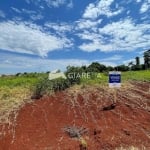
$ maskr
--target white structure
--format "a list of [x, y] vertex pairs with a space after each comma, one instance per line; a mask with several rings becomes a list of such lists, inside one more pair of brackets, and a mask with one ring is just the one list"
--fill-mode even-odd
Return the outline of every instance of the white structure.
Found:
[[48, 79], [51, 80], [55, 79], [60, 78], [66, 79], [66, 77], [64, 73], [62, 72], [57, 72], [59, 73], [55, 72], [51, 72], [50, 74], [49, 72], [49, 76]]

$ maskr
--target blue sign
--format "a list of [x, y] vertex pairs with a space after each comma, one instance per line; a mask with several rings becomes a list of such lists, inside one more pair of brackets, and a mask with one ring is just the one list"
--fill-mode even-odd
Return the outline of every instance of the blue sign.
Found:
[[109, 77], [109, 83], [120, 83], [121, 81], [121, 75], [119, 74], [110, 74]]
[[109, 87], [120, 87], [121, 85], [121, 72], [117, 72], [113, 71], [115, 72], [109, 72]]

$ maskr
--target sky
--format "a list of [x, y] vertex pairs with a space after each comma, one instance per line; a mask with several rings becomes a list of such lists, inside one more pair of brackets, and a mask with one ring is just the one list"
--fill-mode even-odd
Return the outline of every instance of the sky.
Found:
[[136, 56], [140, 57], [142, 64], [143, 51], [150, 49], [150, 0], [94, 0], [1, 0], [0, 3], [0, 74], [14, 74], [20, 72], [40, 72], [51, 71], [57, 69], [64, 71], [68, 65], [75, 66], [88, 65], [92, 62], [98, 62], [108, 66], [113, 66], [125, 64], [135, 59]]

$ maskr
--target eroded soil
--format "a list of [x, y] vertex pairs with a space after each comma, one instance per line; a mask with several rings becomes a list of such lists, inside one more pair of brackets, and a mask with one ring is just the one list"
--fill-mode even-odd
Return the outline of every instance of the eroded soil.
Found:
[[[73, 87], [62, 92], [59, 92], [51, 96], [45, 96], [39, 100], [36, 100], [29, 104], [27, 104], [20, 110], [15, 122], [11, 124], [0, 124], [0, 150], [80, 150], [83, 138], [87, 146], [88, 150], [110, 150], [122, 148], [127, 149], [131, 146], [137, 147], [140, 150], [150, 150], [150, 83], [146, 82], [133, 82], [128, 84], [117, 90], [116, 95], [116, 103], [113, 108], [112, 106], [115, 97], [113, 89], [109, 89], [102, 86]], [[75, 127], [84, 129], [87, 131], [82, 134], [72, 138], [64, 129], [65, 127], [73, 128]]]

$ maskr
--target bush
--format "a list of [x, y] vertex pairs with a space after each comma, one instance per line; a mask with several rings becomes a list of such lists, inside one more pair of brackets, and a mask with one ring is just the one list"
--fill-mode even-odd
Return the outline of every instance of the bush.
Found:
[[59, 78], [51, 80], [48, 79], [48, 77], [44, 77], [40, 79], [39, 80], [36, 85], [35, 88], [33, 96], [31, 98], [35, 99], [39, 99], [40, 98], [45, 94], [50, 94], [48, 93], [59, 91], [64, 90], [70, 86], [70, 83], [67, 79]]
[[[71, 85], [75, 84], [79, 84], [80, 82], [80, 77], [77, 75], [83, 74], [81, 73], [85, 72], [83, 68], [71, 66], [69, 66], [68, 65], [67, 70], [65, 73], [66, 76], [68, 81], [70, 84]], [[71, 74], [72, 76], [73, 77], [70, 76]]]

